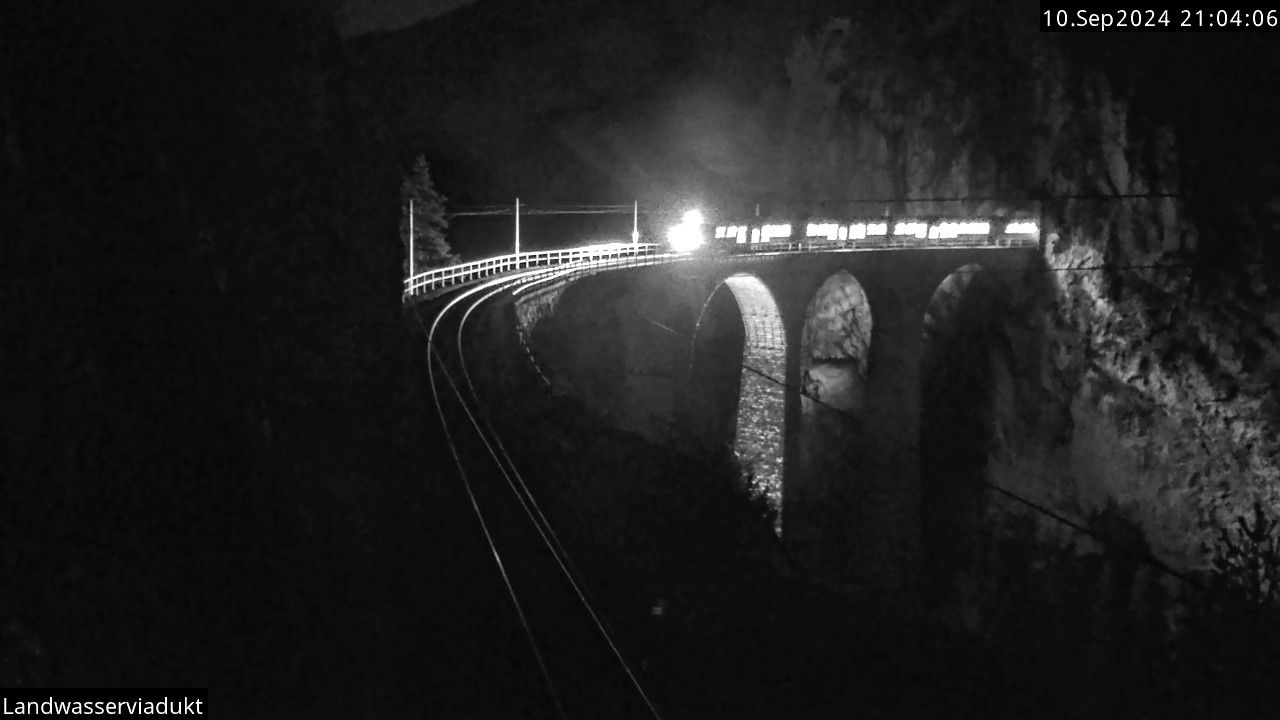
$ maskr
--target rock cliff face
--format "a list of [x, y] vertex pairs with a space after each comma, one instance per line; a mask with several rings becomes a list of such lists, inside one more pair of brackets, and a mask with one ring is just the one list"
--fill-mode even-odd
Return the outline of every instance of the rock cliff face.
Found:
[[[1265, 240], [1276, 228], [1275, 209], [1258, 200], [1224, 198], [1211, 182], [1222, 169], [1195, 131], [1214, 127], [1182, 101], [1161, 114], [1169, 95], [1133, 79], [1148, 77], [1089, 65], [1077, 48], [1039, 40], [1033, 20], [997, 22], [1000, 3], [977, 2], [966, 12], [942, 12], [916, 23], [854, 17], [831, 21], [799, 39], [785, 60], [785, 86], [761, 96], [759, 114], [774, 124], [770, 144], [745, 162], [752, 177], [771, 177], [773, 197], [800, 215], [878, 212], [993, 215], [1031, 212], [1041, 221], [1047, 282], [1005, 298], [996, 319], [967, 322], [963, 332], [933, 339], [968, 359], [947, 369], [950, 383], [974, 392], [951, 400], [976, 407], [937, 420], [977, 430], [961, 435], [980, 450], [978, 478], [1090, 528], [1093, 537], [988, 489], [973, 532], [980, 536], [1016, 527], [1030, 539], [1086, 556], [1122, 549], [1188, 572], [1207, 568], [1217, 529], [1258, 502], [1280, 509], [1280, 475], [1274, 429], [1280, 408], [1272, 388], [1280, 365], [1280, 309], [1271, 287], [1277, 281]], [[963, 307], [968, 288], [941, 288], [938, 302]], [[1240, 140], [1222, 140], [1240, 158]], [[937, 467], [957, 465], [943, 457]]]
[[[893, 32], [853, 19], [836, 20], [798, 42], [788, 61], [788, 186], [796, 203], [809, 202], [811, 212], [824, 212], [826, 198], [893, 198], [898, 210], [920, 214], [1034, 212], [1041, 218], [1050, 294], [1028, 300], [991, 332], [1013, 355], [992, 350], [974, 367], [990, 390], [988, 399], [986, 480], [1088, 525], [1101, 536], [1182, 570], [1204, 569], [1219, 525], [1229, 525], [1257, 501], [1280, 510], [1274, 381], [1280, 366], [1280, 309], [1265, 243], [1275, 224], [1274, 207], [1242, 201], [1207, 213], [1201, 171], [1192, 183], [1186, 169], [1204, 170], [1184, 144], [1176, 111], [1163, 120], [1138, 87], [1071, 61], [1070, 50], [983, 24], [979, 15], [954, 13]], [[1101, 551], [1096, 540], [1040, 515], [1034, 535], [1086, 555]], [[986, 509], [992, 519], [1029, 511], [992, 496]], [[959, 50], [964, 38], [983, 41]]]
[[[991, 215], [1028, 213], [1041, 221], [1046, 282], [1009, 297], [997, 319], [933, 337], [943, 357], [963, 357], [963, 363], [933, 365], [953, 385], [969, 384], [972, 394], [954, 399], [974, 407], [935, 420], [975, 431], [963, 436], [981, 449], [974, 470], [981, 479], [1091, 529], [1093, 537], [987, 488], [971, 534], [1013, 534], [1082, 556], [1099, 556], [1120, 547], [1185, 572], [1207, 568], [1219, 528], [1257, 503], [1280, 510], [1280, 474], [1275, 429], [1280, 410], [1274, 387], [1280, 367], [1280, 306], [1274, 292], [1278, 254], [1267, 242], [1280, 228], [1276, 204], [1265, 194], [1277, 178], [1276, 93], [1257, 82], [1279, 62], [1241, 37], [1219, 46], [1211, 39], [1049, 37], [1036, 32], [1035, 9], [1000, 0], [918, 1], [813, 24], [782, 57], [770, 56], [780, 74], [752, 76], [753, 93], [729, 93], [740, 81], [708, 65], [688, 81], [733, 95], [733, 118], [747, 118], [754, 132], [716, 133], [717, 124], [686, 118], [709, 136], [735, 138], [730, 165], [698, 160], [730, 200], [757, 202], [796, 216], [894, 213]], [[855, 364], [829, 363], [820, 348], [809, 367], [809, 382], [843, 387]], [[942, 288], [939, 300], [963, 316], [969, 288]], [[650, 137], [624, 122], [618, 133]], [[955, 466], [944, 452], [933, 465]], [[627, 162], [646, 168], [642, 152]]]

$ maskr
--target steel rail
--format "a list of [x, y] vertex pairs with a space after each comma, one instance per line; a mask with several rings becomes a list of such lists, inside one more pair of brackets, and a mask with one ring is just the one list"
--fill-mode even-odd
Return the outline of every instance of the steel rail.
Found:
[[[582, 260], [561, 266], [497, 278], [459, 293], [435, 317], [429, 329], [423, 324], [427, 336], [428, 374], [434, 402], [457, 468], [519, 618], [527, 636], [544, 680], [559, 712], [565, 713], [541, 649], [534, 638], [528, 618], [519, 600], [475, 495], [440, 400], [440, 385], [435, 376], [435, 364], [439, 365], [442, 375], [486, 450], [548, 549], [593, 623], [653, 717], [662, 720], [660, 715], [582, 588], [582, 580], [563, 546], [488, 419], [468, 370], [462, 338], [467, 320], [483, 303], [515, 287], [522, 291], [534, 286], [577, 274], [598, 272], [636, 265], [646, 265], [673, 259], [667, 256], [648, 258], [638, 263], [628, 262], [629, 257], [616, 255], [606, 259]], [[446, 315], [468, 299], [486, 293], [471, 302], [459, 321], [457, 335], [458, 360], [476, 408], [493, 438], [492, 443], [454, 379], [435, 344], [435, 336]]]
[[[467, 473], [441, 401], [441, 394], [435, 374], [435, 364], [439, 362], [442, 372], [448, 374], [443, 359], [435, 349], [433, 344], [436, 331], [447, 312], [467, 297], [483, 291], [489, 284], [466, 290], [450, 301], [436, 316], [427, 334], [428, 383], [431, 389], [434, 405], [455, 465], [477, 520], [523, 631], [529, 643], [541, 676], [559, 716], [568, 717], [540, 648], [506, 567]], [[416, 307], [414, 311], [421, 325], [421, 317]]]
[[[407, 301], [419, 295], [426, 296], [457, 286], [527, 268], [560, 266], [575, 262], [594, 262], [647, 257], [677, 257], [672, 253], [663, 253], [661, 245], [651, 243], [637, 244], [620, 243], [610, 246], [596, 246], [502, 255], [470, 262], [422, 271], [404, 280], [403, 296]], [[765, 256], [778, 254], [868, 252], [920, 249], [991, 248], [1004, 249], [1039, 247], [1039, 239], [1001, 234], [995, 235], [949, 238], [922, 239], [915, 236], [888, 235], [856, 240], [835, 241], [822, 237], [754, 243], [735, 244], [736, 251], [729, 255]]]
[[[661, 720], [661, 716], [621, 651], [611, 633], [601, 619], [582, 587], [584, 583], [551, 525], [488, 418], [488, 414], [480, 411], [485, 429], [468, 409], [467, 415], [478, 435], [537, 530], [540, 537], [556, 561], [585, 610], [652, 716]], [[518, 280], [495, 289], [477, 300], [467, 309], [459, 323], [456, 338], [459, 362], [467, 388], [478, 410], [482, 404], [467, 365], [463, 337], [466, 324], [473, 311], [486, 301], [520, 283]], [[559, 278], [553, 277], [534, 281], [525, 285], [549, 282]], [[467, 407], [459, 389], [455, 386], [460, 402]], [[494, 439], [491, 445], [485, 430]], [[579, 269], [575, 268], [562, 274], [569, 274]]]

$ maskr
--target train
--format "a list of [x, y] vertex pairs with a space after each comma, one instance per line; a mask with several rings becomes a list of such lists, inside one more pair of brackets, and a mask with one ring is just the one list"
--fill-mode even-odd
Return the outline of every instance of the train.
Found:
[[1038, 220], [1028, 217], [970, 218], [913, 217], [891, 218], [835, 218], [813, 219], [803, 222], [803, 232], [788, 219], [754, 217], [746, 219], [719, 221], [713, 225], [705, 222], [700, 211], [689, 211], [668, 235], [669, 245], [677, 252], [726, 253], [747, 253], [813, 250], [962, 247], [1039, 247], [1040, 231]]

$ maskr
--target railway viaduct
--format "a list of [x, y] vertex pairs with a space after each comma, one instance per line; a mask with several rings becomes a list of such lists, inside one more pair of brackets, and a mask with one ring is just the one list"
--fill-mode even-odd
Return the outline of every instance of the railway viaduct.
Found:
[[[942, 411], [955, 428], [928, 422], [930, 376], [960, 383], [983, 383], [947, 369], [962, 360], [939, 334], [982, 342], [987, 328], [1040, 291], [1044, 278], [1040, 249], [1025, 246], [905, 248], [807, 253], [709, 256], [600, 273], [547, 286], [516, 297], [521, 332], [556, 389], [581, 399], [619, 428], [634, 431], [657, 443], [711, 459], [731, 452], [753, 475], [752, 481], [778, 513], [777, 532], [808, 561], [830, 563], [819, 550], [834, 532], [842, 535], [840, 566], [880, 587], [908, 587], [919, 581], [930, 555], [945, 554], [963, 514], [960, 490], [944, 487], [922, 463], [922, 445], [950, 435], [982, 444], [965, 412]], [[969, 448], [984, 458], [985, 447]]]

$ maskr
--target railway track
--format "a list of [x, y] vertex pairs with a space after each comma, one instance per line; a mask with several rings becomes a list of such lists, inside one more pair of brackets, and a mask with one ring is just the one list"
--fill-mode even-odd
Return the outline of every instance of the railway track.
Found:
[[[474, 321], [498, 305], [503, 296], [593, 268], [576, 265], [514, 273], [460, 290], [433, 301], [431, 315], [414, 308], [425, 335], [431, 398], [454, 469], [476, 521], [496, 578], [492, 590], [507, 595], [510, 614], [496, 621], [508, 626], [509, 637], [522, 638], [524, 663], [514, 660], [510, 670], [516, 677], [498, 678], [493, 687], [514, 696], [508, 699], [529, 717], [660, 717], [655, 704], [617, 642], [605, 618], [598, 613], [587, 588], [498, 433], [476, 385], [481, 379], [467, 359], [468, 341], [475, 352]], [[506, 647], [504, 657], [518, 657]]]

